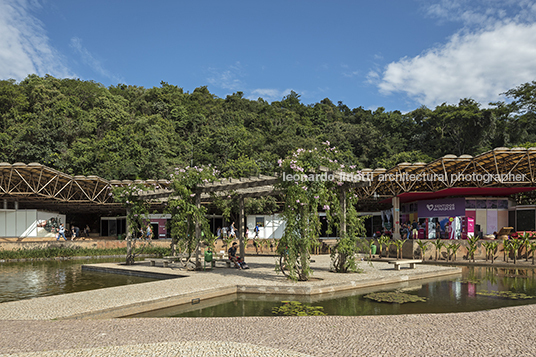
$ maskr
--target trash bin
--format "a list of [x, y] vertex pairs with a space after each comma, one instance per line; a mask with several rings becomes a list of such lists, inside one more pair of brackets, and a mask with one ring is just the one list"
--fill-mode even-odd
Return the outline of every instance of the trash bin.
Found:
[[377, 254], [376, 253], [377, 248], [376, 245], [372, 245], [371, 248], [371, 254], [373, 255]]
[[213, 258], [213, 253], [211, 251], [207, 250], [204, 254], [204, 258], [205, 262], [212, 262]]
[[207, 262], [210, 270], [212, 267], [213, 258], [213, 254], [212, 251], [208, 250], [204, 252], [204, 265], [203, 269], [204, 271], [207, 267]]
[[123, 238], [121, 234], [118, 234], [118, 240], [122, 240]]

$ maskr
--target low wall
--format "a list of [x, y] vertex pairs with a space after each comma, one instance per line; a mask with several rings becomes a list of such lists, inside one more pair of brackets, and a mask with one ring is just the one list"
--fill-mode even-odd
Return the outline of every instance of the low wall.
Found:
[[[407, 240], [402, 247], [402, 257], [406, 259], [416, 258], [420, 258], [421, 249], [417, 243], [418, 240]], [[442, 240], [446, 245], [454, 243], [462, 243], [456, 254], [455, 259], [458, 261], [469, 260], [468, 253], [468, 249], [469, 244], [468, 240]], [[477, 243], [477, 248], [474, 255], [476, 260], [482, 260], [486, 259], [486, 250], [482, 243], [491, 240], [479, 240]], [[426, 260], [435, 260], [436, 253], [436, 249], [433, 243], [435, 240], [427, 240], [427, 247], [424, 258]], [[503, 261], [504, 259], [503, 240], [497, 240], [499, 243], [494, 255], [496, 260]], [[440, 252], [438, 252], [438, 260], [447, 260], [447, 251], [445, 247], [442, 247]], [[397, 253], [396, 246], [392, 245], [389, 248], [389, 255], [391, 258], [395, 258]], [[523, 247], [518, 254], [523, 258], [525, 258], [527, 253]], [[387, 249], [383, 246], [383, 257], [387, 257]], [[510, 257], [507, 259], [513, 259], [513, 253], [510, 253]], [[532, 257], [531, 252], [528, 257]], [[450, 257], [454, 260], [454, 255]], [[377, 243], [378, 249], [379, 254], [379, 247]]]

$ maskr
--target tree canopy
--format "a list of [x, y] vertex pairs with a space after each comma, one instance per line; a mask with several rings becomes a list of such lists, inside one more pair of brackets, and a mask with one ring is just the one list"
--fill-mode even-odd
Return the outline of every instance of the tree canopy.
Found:
[[328, 98], [312, 104], [303, 104], [298, 93], [292, 92], [279, 101], [249, 100], [240, 91], [221, 99], [210, 93], [206, 87], [198, 87], [191, 93], [162, 81], [160, 87], [146, 88], [123, 84], [107, 87], [95, 82], [76, 79], [60, 79], [49, 76], [30, 75], [20, 82], [9, 80], [0, 81], [0, 158], [1, 162], [38, 162], [72, 175], [98, 175], [107, 179], [149, 179], [167, 177], [177, 167], [211, 165], [218, 167], [224, 177], [274, 173], [278, 159], [286, 157], [299, 148], [313, 149], [328, 140], [339, 149], [340, 163], [361, 168], [390, 167], [402, 161], [429, 161], [447, 154], [464, 154], [475, 155], [498, 146], [515, 146], [536, 142], [536, 81], [525, 83], [504, 93], [510, 102], [491, 103], [486, 109], [472, 99], [461, 99], [457, 105], [443, 104], [433, 109], [422, 107], [407, 113], [396, 111], [389, 112], [382, 108], [368, 110], [361, 107], [351, 109], [341, 102], [335, 104]]

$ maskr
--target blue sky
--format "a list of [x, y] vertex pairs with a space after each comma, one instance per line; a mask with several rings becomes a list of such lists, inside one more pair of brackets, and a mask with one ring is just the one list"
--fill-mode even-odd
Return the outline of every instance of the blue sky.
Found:
[[536, 80], [536, 1], [483, 0], [329, 1], [302, 0], [238, 1], [205, 0], [189, 1], [94, 0], [90, 1], [56, 0], [0, 0], [0, 78], [21, 80], [31, 73], [93, 80], [107, 86], [123, 83], [151, 88], [164, 81], [192, 92], [196, 87], [207, 86], [210, 92], [221, 98], [240, 90], [249, 99], [280, 100], [292, 90], [300, 94], [303, 103], [310, 104], [328, 98], [335, 103], [341, 101], [351, 108], [375, 109], [380, 106], [390, 110], [410, 111], [424, 105], [432, 108], [445, 102], [455, 104], [462, 98], [473, 98], [486, 107], [490, 101], [504, 100], [501, 93], [520, 84]]

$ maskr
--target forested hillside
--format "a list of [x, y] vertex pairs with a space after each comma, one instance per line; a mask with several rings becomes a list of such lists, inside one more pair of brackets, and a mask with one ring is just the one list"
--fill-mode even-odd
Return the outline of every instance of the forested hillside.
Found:
[[400, 162], [430, 161], [446, 154], [476, 154], [500, 146], [516, 146], [536, 141], [536, 81], [524, 84], [507, 92], [510, 103], [495, 103], [487, 110], [471, 99], [461, 99], [457, 105], [442, 105], [432, 109], [422, 107], [404, 114], [398, 111], [388, 112], [381, 108], [374, 111], [348, 107], [341, 102], [335, 104], [327, 98], [315, 104], [301, 103], [299, 94], [294, 92], [278, 101], [269, 103], [261, 99], [248, 101], [240, 91], [224, 98], [217, 98], [204, 87], [197, 88], [191, 93], [184, 92], [182, 88], [162, 82], [161, 86], [148, 89], [121, 84], [107, 88], [96, 82], [31, 75], [19, 83], [12, 80], [0, 81], [0, 162], [38, 162], [67, 173], [79, 175], [96, 175], [109, 179], [142, 179], [166, 177], [172, 168], [179, 166], [209, 164], [215, 165], [226, 175], [234, 176], [273, 172], [278, 159], [298, 148], [313, 148], [325, 140], [337, 147], [342, 161], [363, 168], [390, 167]]

